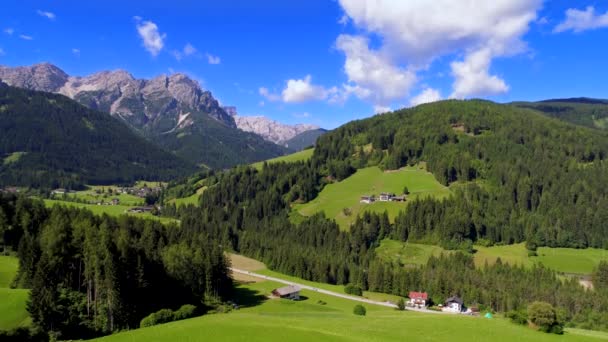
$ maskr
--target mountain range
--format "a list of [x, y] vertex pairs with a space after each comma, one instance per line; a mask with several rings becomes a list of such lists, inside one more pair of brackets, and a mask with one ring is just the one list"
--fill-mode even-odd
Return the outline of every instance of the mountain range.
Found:
[[236, 115], [236, 110], [232, 106], [230, 115], [208, 91], [203, 90], [198, 83], [184, 74], [162, 75], [149, 80], [135, 78], [125, 70], [103, 71], [82, 77], [69, 75], [56, 66], [48, 63], [43, 63], [30, 66], [18, 67], [8, 67], [0, 66], [0, 79], [12, 86], [28, 89], [62, 94], [90, 108], [109, 113], [122, 121], [139, 134], [163, 148], [200, 166], [211, 168], [224, 168], [239, 164], [262, 160], [282, 155], [289, 151], [284, 145], [286, 141], [307, 130], [318, 129], [318, 126], [304, 125], [288, 126], [265, 118], [255, 117], [243, 117]]

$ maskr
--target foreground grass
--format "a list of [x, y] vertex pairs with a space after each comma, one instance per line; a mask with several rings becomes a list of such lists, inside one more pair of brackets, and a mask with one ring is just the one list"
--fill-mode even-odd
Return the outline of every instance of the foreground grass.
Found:
[[314, 148], [304, 150], [288, 155], [275, 158], [260, 162], [254, 163], [251, 166], [259, 170], [261, 170], [263, 166], [264, 162], [271, 164], [280, 162], [291, 163], [301, 161], [305, 161], [311, 158], [314, 152]]
[[[322, 211], [330, 218], [335, 219], [342, 229], [347, 229], [356, 219], [359, 214], [365, 211], [381, 213], [387, 211], [390, 219], [393, 220], [406, 206], [408, 202], [420, 197], [431, 196], [440, 198], [448, 196], [450, 192], [448, 188], [440, 184], [431, 173], [427, 172], [421, 165], [414, 167], [408, 167], [395, 171], [384, 172], [376, 167], [371, 167], [360, 169], [354, 174], [343, 181], [327, 185], [315, 199], [307, 203], [294, 206], [294, 208], [300, 215], [309, 216]], [[382, 192], [392, 192], [400, 195], [407, 185], [410, 192], [406, 202], [377, 202], [370, 204], [363, 204], [359, 203], [361, 195], [377, 195]], [[352, 212], [348, 216], [342, 211], [347, 207]]]
[[352, 312], [354, 303], [344, 299], [328, 296], [312, 291], [302, 291], [303, 301], [294, 302], [285, 300], [269, 299], [265, 297], [272, 289], [282, 285], [264, 281], [257, 283], [240, 285], [234, 300], [245, 307], [226, 314], [216, 314], [120, 333], [100, 339], [107, 342], [140, 341], [288, 341], [471, 341], [599, 341], [599, 336], [587, 336], [578, 332], [574, 333], [567, 332], [562, 336], [541, 333], [523, 326], [513, 324], [503, 319], [487, 319], [479, 317], [448, 315], [423, 314], [414, 312], [403, 312], [378, 306], [366, 305], [367, 316], [355, 316]]
[[106, 214], [112, 216], [128, 215], [140, 218], [156, 220], [162, 223], [167, 223], [178, 222], [178, 220], [170, 218], [155, 216], [149, 213], [128, 213], [129, 209], [133, 208], [132, 206], [118, 205], [98, 205], [88, 204], [66, 201], [45, 199], [44, 202], [47, 207], [58, 205], [80, 208], [89, 210], [95, 214], [100, 215]]
[[8, 288], [17, 272], [18, 263], [17, 258], [9, 256], [0, 256], [0, 330], [9, 330], [17, 327], [26, 326], [31, 323], [26, 307], [26, 303], [28, 296], [29, 290], [19, 289], [12, 289]]

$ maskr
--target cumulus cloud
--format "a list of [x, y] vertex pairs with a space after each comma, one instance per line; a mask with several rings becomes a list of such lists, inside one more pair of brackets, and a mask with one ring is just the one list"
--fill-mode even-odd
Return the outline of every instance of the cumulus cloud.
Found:
[[442, 99], [440, 92], [438, 90], [431, 88], [425, 88], [422, 92], [415, 96], [410, 99], [410, 105], [412, 106], [416, 106], [421, 104], [434, 102], [438, 101]]
[[13, 35], [14, 31], [14, 29], [9, 27], [10, 28], [5, 28], [3, 31], [4, 33], [9, 35]]
[[259, 94], [265, 98], [269, 101], [274, 102], [281, 100], [281, 96], [278, 94], [271, 92], [268, 88], [264, 87], [260, 87], [259, 90]]
[[37, 14], [41, 16], [45, 17], [51, 20], [54, 20], [56, 17], [54, 13], [47, 11], [37, 10]]
[[207, 58], [209, 64], [216, 65], [221, 63], [221, 60], [219, 56], [215, 56], [209, 53], [206, 54]]
[[136, 20], [136, 27], [139, 35], [142, 40], [143, 45], [146, 50], [153, 56], [157, 56], [164, 47], [164, 41], [167, 35], [163, 33], [161, 34], [158, 27], [154, 22], [150, 21], [145, 21], [140, 17], [137, 16], [133, 18]]
[[20, 37], [20, 38], [24, 40], [33, 40], [33, 37], [28, 35], [22, 34], [18, 36]]
[[374, 108], [374, 112], [375, 114], [379, 114], [386, 113], [392, 111], [392, 109], [391, 108], [387, 106], [375, 105]]
[[325, 100], [332, 94], [337, 92], [336, 87], [328, 89], [321, 86], [313, 85], [311, 75], [307, 75], [302, 79], [292, 79], [288, 80], [285, 88], [282, 92], [282, 100], [287, 103], [298, 103], [316, 100]]
[[566, 19], [554, 28], [554, 33], [558, 33], [571, 30], [576, 33], [606, 27], [608, 27], [608, 11], [603, 14], [596, 14], [594, 6], [588, 6], [584, 11], [572, 8], [571, 8], [566, 11]]
[[345, 53], [346, 59], [344, 69], [349, 81], [354, 84], [346, 87], [347, 91], [353, 93], [360, 98], [372, 100], [375, 103], [383, 104], [395, 99], [406, 97], [416, 81], [416, 76], [414, 72], [397, 66], [392, 63], [389, 58], [378, 51], [369, 50], [369, 43], [367, 38], [359, 36], [345, 35], [341, 35], [337, 38], [336, 47]]
[[453, 86], [453, 94], [449, 97], [458, 98], [463, 98], [472, 95], [481, 96], [494, 95], [507, 92], [509, 88], [504, 81], [496, 76], [488, 74], [492, 56], [491, 49], [485, 48], [480, 50], [468, 53], [463, 61], [456, 61], [451, 63], [452, 73], [455, 79]]
[[[426, 68], [439, 57], [465, 54], [464, 61], [452, 62], [452, 74], [455, 78], [454, 93], [464, 97], [492, 94], [507, 89], [505, 82], [490, 74], [491, 63], [494, 58], [512, 55], [526, 51], [526, 44], [522, 38], [537, 17], [537, 12], [543, 0], [478, 0], [464, 1], [442, 0], [395, 1], [355, 0], [339, 0], [344, 11], [355, 25], [363, 30], [366, 35], [378, 35], [381, 39], [381, 45], [375, 49], [370, 49], [370, 44], [364, 36], [339, 36], [336, 45], [346, 54], [345, 71], [351, 83], [370, 90], [375, 104], [407, 96], [407, 92], [417, 81], [416, 72]], [[373, 81], [381, 74], [389, 74], [394, 77], [392, 81], [399, 87], [399, 91], [392, 94], [384, 82]], [[481, 80], [484, 84], [474, 87], [469, 85], [471, 79]], [[361, 67], [367, 63], [372, 66]], [[382, 70], [391, 70], [390, 74]], [[362, 73], [356, 69], [369, 72]]]

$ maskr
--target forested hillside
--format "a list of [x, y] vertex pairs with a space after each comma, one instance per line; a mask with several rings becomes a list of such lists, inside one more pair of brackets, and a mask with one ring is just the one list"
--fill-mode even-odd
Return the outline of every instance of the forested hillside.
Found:
[[548, 116], [579, 125], [593, 128], [608, 129], [608, 100], [585, 98], [571, 98], [567, 99], [553, 99], [536, 102], [514, 102], [513, 105], [524, 108], [529, 108], [537, 110]]
[[193, 165], [161, 149], [133, 133], [129, 128], [115, 118], [103, 113], [89, 109], [61, 95], [14, 88], [0, 83], [0, 167], [0, 185], [10, 185], [29, 186], [39, 188], [54, 188], [58, 187], [77, 188], [86, 183], [95, 184], [124, 183], [141, 179], [150, 180], [167, 180], [196, 170]]
[[27, 308], [34, 324], [44, 332], [62, 340], [87, 338], [120, 330], [139, 327], [143, 318], [162, 309], [177, 310], [184, 305], [191, 305], [190, 315], [202, 313], [220, 303], [232, 290], [232, 283], [227, 270], [228, 263], [216, 237], [209, 235], [194, 225], [185, 222], [179, 227], [174, 225], [166, 226], [155, 221], [123, 216], [117, 219], [106, 215], [99, 217], [86, 210], [62, 207], [45, 208], [43, 202], [0, 194], [0, 248], [17, 251], [19, 258], [19, 271], [12, 285], [31, 289]]

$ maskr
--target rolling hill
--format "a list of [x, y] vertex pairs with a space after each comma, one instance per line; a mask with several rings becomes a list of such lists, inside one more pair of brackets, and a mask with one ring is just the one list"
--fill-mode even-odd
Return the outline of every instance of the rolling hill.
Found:
[[64, 96], [53, 94], [10, 87], [3, 83], [0, 86], [0, 156], [3, 160], [0, 164], [0, 185], [15, 185], [50, 188], [61, 187], [78, 187], [84, 184], [103, 184], [132, 182], [139, 179], [152, 180], [166, 180], [195, 171], [195, 166], [156, 146], [137, 135], [119, 120], [104, 113], [89, 109]]
[[539, 111], [548, 116], [552, 117], [575, 124], [592, 128], [604, 129], [608, 129], [608, 100], [587, 98], [552, 99], [535, 102], [515, 102], [511, 104], [520, 107], [533, 109]]

